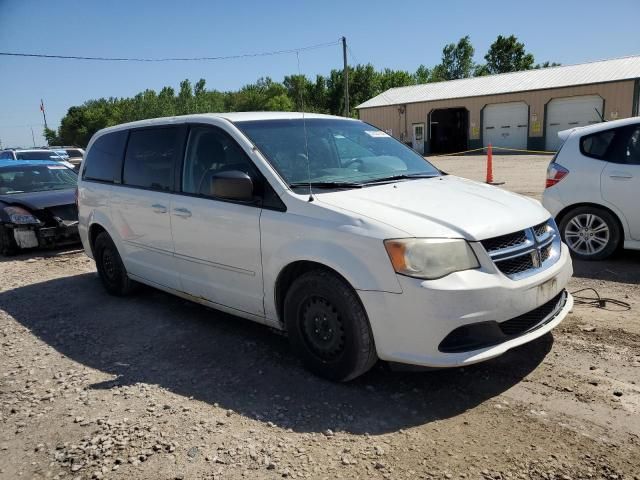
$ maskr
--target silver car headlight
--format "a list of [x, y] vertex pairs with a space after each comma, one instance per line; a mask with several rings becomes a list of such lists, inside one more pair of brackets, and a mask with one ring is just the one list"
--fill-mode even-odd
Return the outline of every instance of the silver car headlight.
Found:
[[397, 239], [385, 240], [384, 244], [395, 271], [400, 274], [423, 279], [435, 279], [443, 277], [453, 272], [477, 268], [479, 267], [479, 263], [473, 251], [467, 242], [462, 239], [411, 239]]

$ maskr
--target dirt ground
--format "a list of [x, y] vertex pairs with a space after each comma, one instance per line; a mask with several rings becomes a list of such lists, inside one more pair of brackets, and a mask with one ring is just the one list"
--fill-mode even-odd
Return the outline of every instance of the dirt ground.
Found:
[[[262, 326], [198, 306], [152, 289], [144, 289], [131, 299], [109, 297], [100, 286], [93, 263], [82, 252], [70, 250], [27, 254], [0, 261], [0, 478], [115, 479], [242, 479], [264, 478], [359, 479], [640, 479], [640, 254], [628, 251], [609, 261], [597, 263], [577, 262], [569, 290], [593, 287], [602, 295], [630, 303], [630, 311], [610, 304], [604, 310], [577, 304], [571, 314], [553, 333], [485, 364], [459, 369], [415, 372], [395, 371], [382, 364], [350, 384], [332, 384], [308, 374], [289, 350], [286, 338]], [[494, 176], [510, 189], [540, 197], [548, 157], [496, 157]], [[448, 172], [479, 179], [484, 177], [484, 157], [437, 158], [433, 162]]]

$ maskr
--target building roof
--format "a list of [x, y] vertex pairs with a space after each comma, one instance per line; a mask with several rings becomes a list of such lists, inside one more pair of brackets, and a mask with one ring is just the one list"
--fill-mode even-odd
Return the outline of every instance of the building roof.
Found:
[[421, 102], [499, 94], [591, 84], [640, 78], [640, 56], [631, 56], [614, 59], [603, 60], [580, 64], [553, 67], [485, 76], [394, 88], [388, 90], [357, 106], [358, 109]]

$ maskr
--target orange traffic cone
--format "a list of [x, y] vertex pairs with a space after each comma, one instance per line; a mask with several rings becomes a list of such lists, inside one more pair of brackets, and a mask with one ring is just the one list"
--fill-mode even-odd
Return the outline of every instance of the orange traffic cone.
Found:
[[492, 151], [492, 146], [493, 145], [489, 144], [487, 150], [486, 176], [486, 183], [488, 184], [492, 184], [493, 182]]
[[487, 162], [486, 179], [486, 183], [492, 185], [502, 185], [506, 182], [494, 182], [493, 173], [493, 165], [492, 146], [490, 143], [487, 148]]

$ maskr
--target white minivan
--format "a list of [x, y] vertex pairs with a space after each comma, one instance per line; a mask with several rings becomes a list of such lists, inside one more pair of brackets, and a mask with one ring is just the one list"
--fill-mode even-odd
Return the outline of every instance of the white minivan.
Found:
[[127, 295], [138, 282], [285, 331], [306, 366], [315, 373], [337, 381], [347, 381], [369, 370], [377, 359], [431, 367], [463, 366], [491, 358], [545, 334], [561, 322], [574, 303], [565, 287], [573, 271], [570, 256], [549, 213], [537, 201], [490, 186], [445, 174], [388, 134], [358, 120], [312, 114], [264, 112], [190, 115], [129, 123], [98, 131], [89, 143], [78, 186], [79, 230], [86, 253], [95, 260], [100, 278], [110, 294]]

